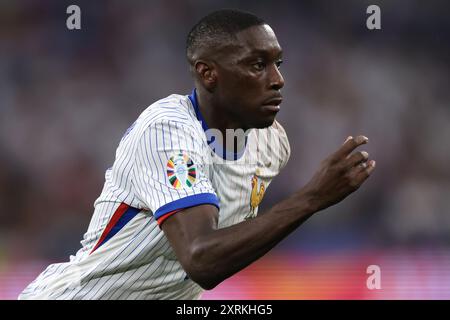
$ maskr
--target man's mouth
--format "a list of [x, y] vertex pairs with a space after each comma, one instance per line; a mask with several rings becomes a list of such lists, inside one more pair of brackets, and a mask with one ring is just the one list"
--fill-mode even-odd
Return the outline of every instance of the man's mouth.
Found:
[[263, 109], [273, 112], [278, 112], [280, 109], [280, 104], [281, 104], [283, 100], [282, 97], [276, 97], [265, 101], [263, 104]]
[[263, 105], [263, 110], [266, 110], [270, 112], [278, 112], [280, 110], [280, 106], [278, 105]]

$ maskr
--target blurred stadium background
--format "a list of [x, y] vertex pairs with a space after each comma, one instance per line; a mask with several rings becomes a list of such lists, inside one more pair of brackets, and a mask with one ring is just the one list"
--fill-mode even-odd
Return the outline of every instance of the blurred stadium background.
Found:
[[[187, 33], [197, 20], [214, 9], [229, 7], [249, 10], [263, 17], [274, 29], [285, 52], [283, 71], [286, 82], [283, 105], [279, 117], [290, 137], [292, 152], [290, 163], [268, 190], [260, 212], [287, 196], [308, 181], [321, 160], [343, 142], [347, 135], [366, 134], [371, 140], [366, 149], [377, 162], [377, 170], [368, 183], [342, 203], [315, 216], [259, 261], [204, 295], [204, 299], [450, 299], [450, 92], [449, 88], [450, 24], [447, 1], [359, 1], [355, 0], [337, 1], [208, 1], [204, 0], [130, 1], [0, 0], [0, 299], [12, 299], [50, 263], [65, 261], [77, 251], [93, 210], [92, 204], [102, 189], [105, 170], [113, 163], [115, 149], [123, 133], [144, 108], [156, 100], [172, 93], [190, 93], [192, 85], [184, 55], [184, 44]], [[66, 27], [66, 7], [71, 4], [80, 5], [82, 13], [82, 31], [69, 31]], [[366, 27], [366, 7], [374, 3], [381, 7], [382, 31], [369, 31]], [[373, 263], [381, 267], [381, 290], [368, 290], [366, 268]]]

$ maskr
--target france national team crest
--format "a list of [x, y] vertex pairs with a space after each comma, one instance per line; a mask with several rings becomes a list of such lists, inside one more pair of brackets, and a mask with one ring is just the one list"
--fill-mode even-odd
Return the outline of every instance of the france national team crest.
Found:
[[167, 175], [170, 182], [175, 189], [185, 188], [188, 187], [192, 187], [196, 181], [196, 167], [194, 163], [185, 152], [175, 154], [168, 160], [167, 165]]
[[259, 169], [257, 169], [255, 175], [254, 174], [251, 180], [251, 182], [252, 188], [250, 202], [250, 212], [246, 215], [244, 219], [246, 220], [255, 218], [257, 214], [256, 211], [264, 196], [266, 187], [263, 181], [259, 182], [257, 175], [261, 174]]

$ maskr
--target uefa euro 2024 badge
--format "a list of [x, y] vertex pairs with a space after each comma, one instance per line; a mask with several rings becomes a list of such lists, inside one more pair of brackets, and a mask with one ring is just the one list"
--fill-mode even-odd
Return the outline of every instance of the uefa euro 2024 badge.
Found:
[[191, 188], [196, 181], [197, 177], [196, 166], [190, 157], [184, 152], [174, 154], [168, 161], [167, 164], [167, 175], [170, 182], [175, 189], [186, 188]]

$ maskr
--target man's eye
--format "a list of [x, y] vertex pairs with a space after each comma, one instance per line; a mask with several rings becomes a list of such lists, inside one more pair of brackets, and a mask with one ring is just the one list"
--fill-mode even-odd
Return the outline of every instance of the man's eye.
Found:
[[261, 71], [265, 68], [265, 64], [262, 62], [256, 62], [258, 63], [254, 63], [253, 66], [256, 69], [254, 70]]

